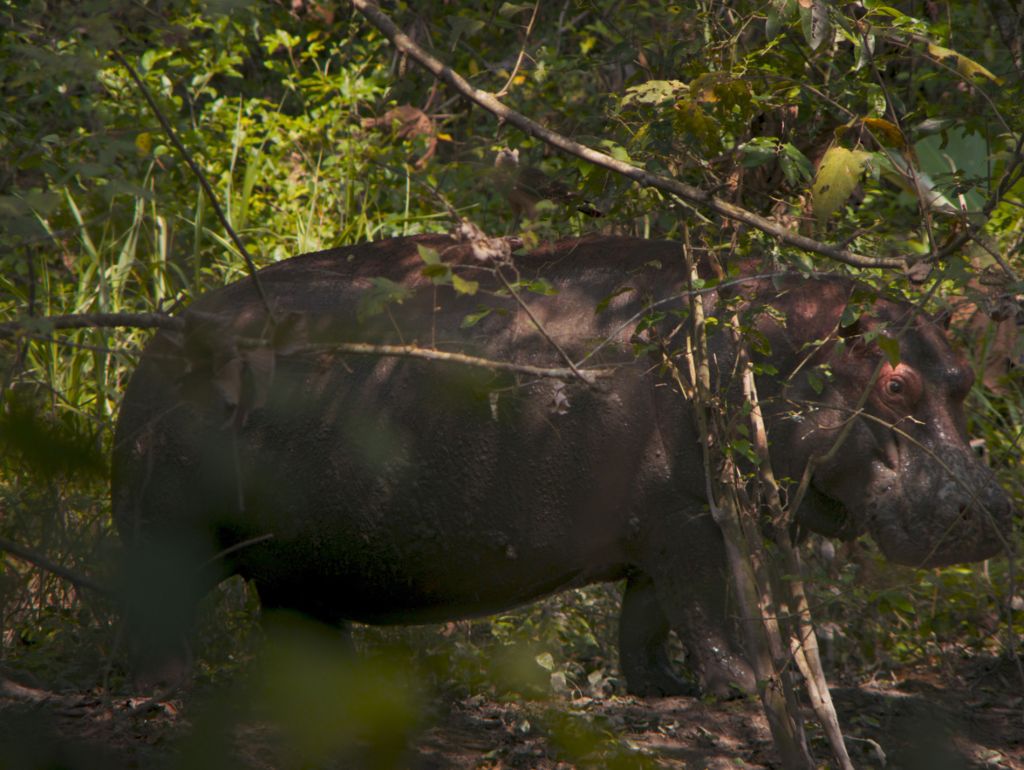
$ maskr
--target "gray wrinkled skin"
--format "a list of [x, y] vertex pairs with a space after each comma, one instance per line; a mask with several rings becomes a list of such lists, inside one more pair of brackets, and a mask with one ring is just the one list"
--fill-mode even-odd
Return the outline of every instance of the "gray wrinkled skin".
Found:
[[[444, 363], [337, 353], [330, 341], [409, 344], [549, 367], [565, 363], [498, 283], [461, 247], [440, 236], [422, 236], [305, 255], [262, 270], [261, 281], [282, 324], [273, 354], [244, 346], [267, 329], [263, 311], [249, 280], [203, 296], [190, 308], [186, 337], [161, 332], [148, 347], [125, 396], [115, 440], [113, 499], [117, 524], [128, 546], [125, 585], [144, 670], [165, 675], [198, 597], [223, 576], [238, 572], [255, 583], [264, 606], [296, 609], [326, 622], [418, 623], [493, 613], [568, 587], [626, 578], [620, 635], [621, 665], [631, 691], [645, 695], [695, 692], [669, 666], [663, 643], [671, 628], [681, 635], [702, 690], [717, 694], [754, 687], [753, 675], [742, 654], [721, 537], [708, 512], [698, 438], [688, 406], [649, 354], [634, 355], [634, 328], [647, 303], [672, 296], [684, 285], [678, 244], [610, 238], [565, 242], [515, 260], [523, 280], [546, 279], [558, 293], [521, 292], [550, 336], [576, 361], [610, 338], [587, 365], [617, 365], [616, 375], [591, 386]], [[840, 452], [819, 468], [799, 515], [805, 527], [847, 537], [868, 530], [891, 560], [922, 566], [981, 559], [999, 552], [1010, 514], [1009, 500], [966, 445], [961, 403], [973, 376], [936, 326], [895, 303], [878, 300], [858, 325], [860, 334], [883, 322], [903, 328], [898, 369], [883, 369], [865, 411]], [[782, 324], [766, 313], [749, 315], [769, 343], [779, 376], [758, 383], [769, 419], [776, 476], [799, 479], [809, 457], [827, 453], [883, 358], [876, 346], [837, 324], [853, 284], [847, 280], [791, 277], [780, 292], [770, 283], [747, 283], [742, 290], [751, 308], [769, 301], [782, 315]], [[460, 295], [423, 277], [417, 243], [431, 246], [465, 278], [482, 282], [476, 296]], [[729, 394], [729, 346], [722, 336], [714, 344], [720, 390]], [[832, 374], [819, 394], [807, 377], [814, 365], [828, 362]], [[396, 285], [411, 290], [402, 303], [373, 303]], [[671, 335], [679, 320], [669, 312], [654, 334]], [[267, 536], [216, 560], [210, 558], [235, 544]], [[493, 311], [469, 327], [465, 317], [488, 307]]]

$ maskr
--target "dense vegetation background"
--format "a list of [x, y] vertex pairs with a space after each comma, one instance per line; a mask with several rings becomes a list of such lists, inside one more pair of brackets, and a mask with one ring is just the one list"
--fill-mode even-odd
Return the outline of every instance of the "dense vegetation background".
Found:
[[[1021, 147], [1024, 136], [1024, 23], [1019, 6], [1003, 1], [826, 4], [820, 0], [708, 1], [683, 4], [576, 0], [547, 3], [397, 3], [386, 9], [409, 35], [486, 91], [504, 90], [504, 102], [546, 125], [619, 159], [690, 182], [806, 235], [868, 255], [920, 259], [906, 270], [862, 271], [835, 264], [549, 149], [476, 109], [413, 65], [344, 3], [266, 0], [64, 2], [0, 0], [0, 322], [0, 512], [0, 535], [81, 572], [109, 580], [120, 548], [110, 521], [107, 485], [112, 426], [124, 385], [149, 331], [130, 328], [54, 329], [47, 316], [176, 310], [201, 292], [244, 276], [246, 266], [115, 51], [134, 67], [215, 190], [232, 226], [260, 266], [306, 251], [451, 227], [450, 206], [494, 236], [520, 230], [537, 239], [596, 231], [679, 238], [684, 224], [724, 256], [757, 256], [785, 266], [847, 270], [964, 321], [953, 328], [986, 376], [969, 396], [970, 427], [1007, 489], [1024, 503], [1020, 462], [1024, 409], [1021, 343], [1010, 333], [1024, 293], [1024, 188]], [[822, 565], [815, 585], [836, 671], [857, 677], [877, 675], [900, 663], [953, 654], [1019, 655], [1024, 591], [1010, 561], [918, 572], [886, 566], [863, 544]], [[375, 639], [409, 646], [439, 681], [462, 692], [517, 690], [525, 679], [541, 692], [621, 692], [610, 644], [614, 588], [571, 593], [513, 616], [406, 633], [366, 631]], [[127, 688], [115, 610], [107, 602], [11, 555], [0, 556], [0, 664], [33, 673], [51, 687]], [[254, 598], [233, 583], [210, 602], [197, 649], [199, 675], [215, 681], [248, 662]], [[556, 202], [519, 224], [492, 170], [495, 151], [507, 146], [590, 200], [606, 216], [591, 220]]]

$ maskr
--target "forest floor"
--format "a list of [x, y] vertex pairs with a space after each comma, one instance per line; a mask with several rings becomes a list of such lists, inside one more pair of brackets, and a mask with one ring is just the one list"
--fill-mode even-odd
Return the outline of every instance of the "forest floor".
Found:
[[[689, 698], [640, 699], [631, 697], [496, 700], [485, 696], [427, 698], [426, 713], [406, 736], [388, 735], [367, 741], [356, 736], [343, 752], [328, 746], [318, 757], [296, 760], [275, 724], [251, 716], [231, 720], [203, 705], [218, 696], [198, 688], [187, 695], [163, 701], [75, 692], [55, 693], [20, 683], [17, 672], [0, 672], [0, 768], [62, 768], [75, 769], [240, 767], [249, 770], [304, 767], [437, 769], [446, 768], [537, 768], [561, 770], [578, 767], [613, 768], [779, 768], [759, 702], [751, 698], [720, 702]], [[1024, 693], [1017, 664], [1006, 657], [943, 658], [936, 666], [919, 665], [894, 672], [888, 679], [833, 687], [833, 694], [856, 767], [919, 770], [955, 770], [977, 768], [1024, 770]], [[818, 730], [810, 728], [811, 748], [823, 767], [828, 751]]]

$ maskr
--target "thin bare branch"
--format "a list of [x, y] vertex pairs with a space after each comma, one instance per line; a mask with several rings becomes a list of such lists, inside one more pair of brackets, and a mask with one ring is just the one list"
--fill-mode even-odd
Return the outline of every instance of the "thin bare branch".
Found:
[[493, 94], [475, 88], [460, 75], [438, 59], [425, 51], [399, 29], [386, 14], [367, 0], [352, 0], [353, 6], [386, 36], [398, 49], [467, 98], [508, 123], [558, 149], [626, 177], [644, 186], [652, 187], [677, 196], [690, 203], [705, 207], [724, 217], [750, 225], [794, 247], [819, 254], [843, 263], [862, 268], [899, 268], [904, 266], [905, 259], [870, 257], [832, 246], [789, 230], [779, 224], [717, 197], [694, 186], [649, 172], [587, 147], [543, 126], [502, 104]]
[[405, 357], [461, 364], [497, 371], [505, 371], [544, 378], [559, 379], [580, 379], [588, 384], [593, 384], [597, 379], [612, 376], [616, 367], [604, 367], [589, 369], [562, 367], [543, 367], [482, 358], [461, 353], [444, 351], [412, 345], [383, 345], [364, 343], [327, 343], [329, 344], [305, 347], [300, 350], [331, 350], [361, 355], [373, 355], [387, 357]]
[[222, 550], [203, 563], [197, 571], [201, 571], [215, 564], [230, 555], [244, 549], [270, 540], [276, 536], [272, 533], [265, 533], [265, 534], [250, 538], [234, 544]]
[[503, 275], [500, 264], [494, 271], [505, 287], [541, 334], [566, 362], [573, 375], [584, 381], [588, 381], [576, 366], [562, 347], [552, 338], [515, 289]]
[[109, 598], [113, 597], [113, 591], [109, 588], [86, 576], [76, 571], [58, 564], [46, 557], [32, 550], [6, 538], [0, 538], [0, 551], [5, 551], [18, 558], [68, 581], [78, 587], [87, 589]]
[[496, 97], [501, 97], [506, 95], [518, 72], [524, 58], [528, 41], [536, 20], [541, 2], [541, 0], [536, 0], [530, 19], [525, 32], [523, 43], [514, 66], [505, 85], [496, 93]]

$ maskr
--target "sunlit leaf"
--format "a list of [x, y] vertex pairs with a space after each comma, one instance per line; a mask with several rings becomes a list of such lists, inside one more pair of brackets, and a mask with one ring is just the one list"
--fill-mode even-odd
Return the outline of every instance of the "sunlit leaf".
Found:
[[889, 364], [894, 367], [900, 362], [900, 348], [899, 341], [895, 338], [880, 334], [875, 340], [876, 344], [884, 353]]
[[475, 295], [479, 288], [479, 282], [465, 279], [453, 272], [451, 276], [452, 282], [452, 286], [458, 294]]
[[673, 100], [688, 90], [686, 84], [678, 80], [650, 80], [638, 85], [628, 87], [622, 105], [639, 104], [658, 104]]
[[938, 60], [954, 59], [957, 70], [968, 79], [984, 78], [1001, 85], [1004, 81], [982, 65], [954, 50], [931, 43], [928, 43], [928, 52]]
[[419, 244], [417, 246], [417, 250], [420, 257], [427, 265], [436, 265], [440, 264], [440, 257], [438, 253], [435, 249]]
[[887, 120], [879, 118], [864, 118], [863, 123], [872, 133], [877, 138], [885, 145], [898, 148], [902, 148], [906, 146], [906, 140], [902, 132], [898, 126]]
[[864, 151], [852, 151], [842, 147], [832, 147], [827, 151], [820, 164], [812, 189], [812, 203], [816, 217], [822, 222], [844, 205], [859, 183], [865, 169], [872, 158], [872, 154]]

